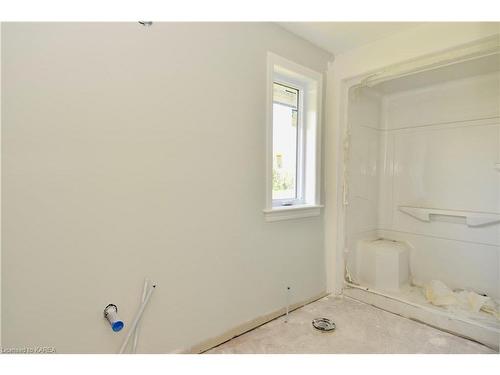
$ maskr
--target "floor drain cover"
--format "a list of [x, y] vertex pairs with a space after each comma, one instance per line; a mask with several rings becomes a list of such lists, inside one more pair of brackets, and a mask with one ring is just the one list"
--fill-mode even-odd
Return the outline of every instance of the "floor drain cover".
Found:
[[312, 324], [315, 329], [326, 332], [335, 330], [336, 327], [335, 323], [331, 320], [327, 318], [317, 318], [312, 321]]

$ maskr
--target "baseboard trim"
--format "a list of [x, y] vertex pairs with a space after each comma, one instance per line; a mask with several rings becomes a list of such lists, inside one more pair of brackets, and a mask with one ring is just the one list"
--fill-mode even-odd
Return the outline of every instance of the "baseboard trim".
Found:
[[[285, 315], [286, 311], [285, 307], [280, 309], [248, 321], [237, 326], [219, 335], [201, 342], [185, 350], [179, 350], [174, 353], [180, 354], [199, 354], [205, 352], [230, 340], [281, 316]], [[329, 295], [326, 291], [290, 306], [290, 311], [295, 310]]]

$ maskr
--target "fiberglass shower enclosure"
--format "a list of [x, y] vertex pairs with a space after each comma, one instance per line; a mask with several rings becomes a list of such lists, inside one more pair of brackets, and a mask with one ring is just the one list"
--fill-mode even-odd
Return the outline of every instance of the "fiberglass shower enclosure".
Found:
[[[498, 314], [500, 253], [500, 76], [499, 41], [496, 37], [386, 69], [376, 74], [356, 79], [349, 85], [344, 139], [343, 241], [341, 245], [345, 269], [345, 294], [395, 312], [474, 339], [498, 349], [500, 327]], [[463, 298], [470, 299], [471, 308], [463, 307]], [[433, 294], [445, 299], [432, 303]]]

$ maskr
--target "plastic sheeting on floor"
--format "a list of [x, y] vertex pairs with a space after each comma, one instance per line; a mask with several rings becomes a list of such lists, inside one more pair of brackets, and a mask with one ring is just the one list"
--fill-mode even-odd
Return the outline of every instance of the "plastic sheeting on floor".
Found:
[[475, 292], [464, 290], [454, 291], [441, 281], [439, 280], [433, 280], [424, 285], [424, 294], [427, 300], [434, 305], [439, 306], [462, 309], [467, 311], [476, 312], [482, 311], [494, 315], [498, 319], [500, 319], [500, 315], [498, 305], [494, 300], [487, 296], [481, 295]]

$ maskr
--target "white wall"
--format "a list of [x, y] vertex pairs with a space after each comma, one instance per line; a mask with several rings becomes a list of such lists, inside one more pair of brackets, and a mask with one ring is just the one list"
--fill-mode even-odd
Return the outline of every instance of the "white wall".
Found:
[[344, 244], [339, 233], [343, 233], [344, 225], [342, 199], [342, 183], [343, 167], [341, 161], [343, 157], [343, 130], [346, 123], [346, 107], [349, 84], [349, 80], [368, 74], [386, 66], [412, 59], [421, 56], [434, 53], [496, 34], [500, 33], [500, 23], [478, 23], [470, 22], [468, 23], [429, 23], [393, 35], [336, 56], [334, 62], [329, 65], [328, 76], [327, 119], [325, 133], [325, 182], [326, 186], [325, 195], [325, 240], [326, 258], [328, 262], [327, 278], [328, 290], [340, 293], [343, 283], [344, 263], [343, 256]]
[[149, 29], [134, 23], [95, 24], [91, 23], [11, 23], [2, 25], [2, 191], [3, 195], [2, 304], [3, 345], [13, 347], [34, 345], [55, 346], [58, 352], [116, 352], [125, 333], [113, 334], [101, 316], [104, 306], [111, 302], [118, 305], [120, 314], [129, 324], [138, 305], [144, 275], [155, 279], [159, 285], [144, 316], [138, 352], [168, 352], [185, 348], [284, 306], [286, 284], [292, 287], [292, 302], [302, 301], [326, 290], [322, 216], [267, 224], [262, 213], [265, 203], [265, 127], [266, 51], [271, 51], [323, 73], [330, 55], [274, 25], [249, 23], [227, 24], [155, 24]]
[[[2, 288], [2, 266], [1, 262], [2, 254], [2, 240], [1, 238], [2, 234], [0, 229], [0, 347], [2, 347]], [[2, 68], [2, 27], [0, 22], [0, 126], [2, 122], [1, 107], [2, 109], [2, 92], [1, 94], [2, 82], [1, 74]], [[1, 208], [2, 197], [1, 190], [1, 183], [0, 186], [0, 228], [2, 227], [1, 224], [2, 209]], [[2, 175], [1, 172], [1, 143], [2, 145], [1, 138], [1, 131], [0, 133], [0, 179]]]

